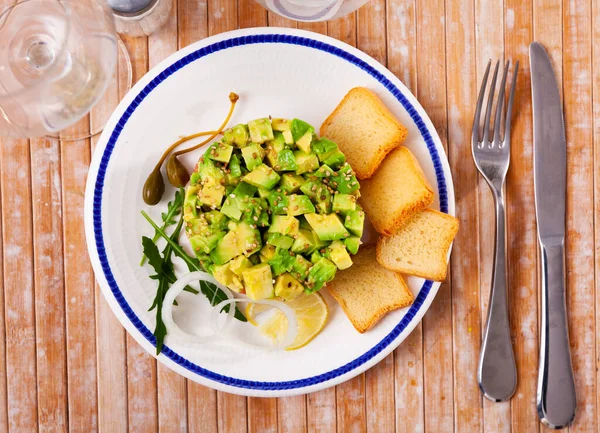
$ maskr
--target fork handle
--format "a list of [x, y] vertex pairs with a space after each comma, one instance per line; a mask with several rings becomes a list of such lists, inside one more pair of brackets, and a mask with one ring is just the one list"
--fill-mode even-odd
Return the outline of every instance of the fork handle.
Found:
[[553, 242], [540, 242], [542, 299], [541, 304], [541, 336], [537, 400], [537, 408], [539, 417], [544, 424], [555, 429], [563, 428], [570, 424], [574, 418], [576, 407], [576, 397], [574, 380], [570, 354], [565, 299], [565, 255], [563, 238]]
[[510, 333], [506, 276], [505, 207], [502, 186], [494, 188], [491, 184], [494, 195], [496, 214], [495, 249], [490, 297], [486, 325], [481, 348], [478, 370], [478, 384], [484, 396], [490, 400], [497, 402], [508, 400], [515, 392], [517, 380], [516, 366]]

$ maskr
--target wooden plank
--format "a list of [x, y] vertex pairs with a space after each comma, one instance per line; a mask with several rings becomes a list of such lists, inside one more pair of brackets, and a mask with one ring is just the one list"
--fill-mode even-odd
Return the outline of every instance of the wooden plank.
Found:
[[298, 29], [300, 29], [314, 32], [322, 34], [327, 34], [327, 22], [298, 22]]
[[455, 431], [479, 432], [482, 426], [482, 398], [477, 389], [476, 375], [481, 337], [481, 319], [480, 315], [478, 245], [473, 239], [478, 230], [477, 218], [478, 210], [477, 195], [472, 193], [477, 189], [477, 172], [474, 164], [464, 162], [472, 160], [469, 137], [476, 94], [475, 56], [473, 48], [475, 39], [474, 30], [474, 5], [472, 1], [446, 1], [446, 36], [447, 46], [446, 57], [448, 128], [448, 146], [456, 199], [456, 211], [461, 227], [454, 243], [453, 254], [459, 260], [454, 260], [451, 265], [453, 331], [454, 411], [455, 415], [454, 424]]
[[[500, 61], [500, 76], [503, 68], [504, 50], [504, 2], [488, 2], [484, 0], [476, 0], [475, 5], [475, 19], [477, 23], [488, 23], [476, 26], [476, 54], [477, 84], [481, 83], [485, 69], [490, 59], [493, 67], [496, 61]], [[492, 193], [483, 177], [479, 176], [478, 186], [479, 214], [480, 278], [481, 314], [482, 336], [485, 329], [492, 281], [492, 274], [494, 251], [495, 223], [495, 210]], [[493, 402], [483, 398], [483, 432], [495, 433], [510, 432], [510, 402]], [[509, 296], [514, 296], [514, 292], [508, 287]]]
[[356, 12], [354, 12], [337, 19], [327, 22], [327, 34], [332, 37], [356, 47], [357, 40], [356, 33]]
[[32, 185], [33, 236], [37, 359], [38, 401], [38, 422], [40, 431], [66, 432], [68, 428], [67, 403], [66, 343], [65, 318], [65, 287], [63, 275], [62, 203], [61, 199], [60, 156], [60, 146], [57, 140], [39, 138], [30, 140], [31, 153]]
[[596, 402], [596, 384], [595, 335], [595, 301], [594, 275], [590, 270], [594, 268], [594, 224], [593, 213], [581, 210], [593, 209], [594, 201], [593, 175], [594, 171], [594, 156], [592, 122], [592, 90], [591, 86], [592, 66], [590, 55], [592, 51], [591, 30], [591, 2], [575, 2], [563, 1], [563, 32], [564, 47], [563, 56], [563, 90], [566, 125], [568, 176], [567, 187], [567, 302], [569, 314], [569, 327], [578, 406], [577, 416], [569, 432], [591, 432], [595, 430], [598, 417]]
[[[90, 143], [89, 139], [74, 141], [61, 141], [61, 176], [63, 184], [62, 193], [63, 230], [64, 245], [66, 330], [67, 334], [67, 362], [69, 409], [69, 431], [97, 430], [97, 389], [95, 328], [92, 324], [95, 312], [94, 299], [94, 278], [89, 260], [82, 260], [82, 251], [86, 251], [83, 208], [85, 185], [90, 155]], [[64, 136], [86, 136], [90, 130], [89, 117], [87, 116], [63, 132]]]
[[29, 144], [27, 140], [3, 139], [0, 151], [0, 186], [2, 199], [4, 289], [5, 326], [7, 399], [8, 427], [10, 432], [37, 431], [38, 426], [36, 374], [35, 316], [33, 274], [33, 265], [30, 156]]
[[[595, 169], [594, 178], [594, 194], [595, 202], [594, 206], [595, 250], [595, 289], [597, 294], [600, 287], [600, 149], [600, 116], [600, 2], [597, 0], [592, 0], [592, 72], [593, 118], [592, 116], [594, 155], [594, 165]], [[597, 312], [595, 325], [596, 329], [596, 364], [597, 372], [600, 368], [600, 317]], [[597, 373], [596, 382], [596, 408], [600, 408], [600, 375]], [[596, 294], [596, 312], [600, 311], [600, 299]], [[600, 421], [597, 421], [596, 432], [600, 433]]]
[[[336, 401], [336, 388], [329, 388], [322, 391], [318, 391], [307, 395], [307, 409], [306, 413], [307, 421], [307, 433], [332, 432], [341, 431], [337, 429], [337, 421], [336, 404], [338, 409], [340, 406]], [[345, 385], [347, 388], [351, 385]], [[349, 384], [353, 382], [346, 382]]]
[[[395, 362], [394, 353], [392, 353], [385, 358], [365, 373], [365, 403], [366, 431], [374, 433], [385, 432], [393, 432], [396, 427], [395, 396]], [[356, 431], [365, 431], [359, 429], [362, 427], [358, 423]], [[411, 383], [412, 387], [416, 385], [416, 381]], [[358, 422], [363, 422], [361, 417]]]
[[386, 23], [386, 0], [371, 0], [356, 12], [357, 18], [357, 47], [385, 65], [387, 60]]
[[387, 26], [387, 67], [392, 72], [415, 94], [417, 82], [416, 79], [417, 74], [416, 63], [417, 62], [416, 9], [415, 0], [411, 1], [399, 0], [388, 0]]
[[278, 433], [278, 424], [277, 401], [275, 398], [256, 398], [248, 398], [247, 418], [248, 428], [248, 433]]
[[[9, 423], [8, 414], [7, 387], [6, 362], [6, 340], [5, 319], [4, 272], [3, 266], [0, 266], [0, 431], [7, 432]], [[2, 190], [0, 185], [0, 263], [4, 263], [3, 245]], [[0, 155], [4, 145], [0, 137]], [[0, 179], [2, 179], [2, 169], [0, 164]]]
[[278, 431], [278, 433], [303, 433], [307, 432], [307, 411], [306, 396], [300, 395], [301, 396], [286, 397], [277, 399]]
[[507, 250], [509, 271], [507, 281], [510, 292], [509, 301], [511, 328], [517, 368], [517, 387], [515, 395], [511, 402], [511, 420], [513, 433], [538, 431], [539, 425], [535, 403], [537, 380], [538, 354], [538, 314], [536, 265], [537, 261], [537, 241], [533, 201], [531, 99], [528, 47], [533, 35], [532, 30], [532, 6], [530, 2], [525, 3], [517, 0], [505, 0], [505, 56], [513, 62], [520, 61], [520, 66], [511, 131], [511, 160], [507, 178], [506, 195], [507, 235]]
[[[452, 370], [452, 354], [453, 348], [452, 333], [452, 289], [450, 284], [447, 282], [441, 285], [437, 295], [423, 321], [423, 365], [424, 387], [423, 395], [425, 431], [442, 431], [452, 424], [454, 416], [453, 381], [447, 372]], [[445, 44], [446, 32], [443, 0], [430, 0], [420, 4], [416, 9], [416, 44], [418, 52], [416, 59], [416, 94], [432, 121], [447, 152], [447, 137], [446, 74], [446, 51]]]
[[178, 43], [180, 49], [192, 43], [208, 36], [208, 19], [207, 4], [206, 0], [178, 0], [178, 15], [177, 19], [178, 29]]
[[343, 433], [350, 432], [354, 433], [365, 432], [366, 428], [365, 374], [363, 373], [348, 381], [336, 386], [336, 400], [333, 401], [331, 410], [327, 404], [328, 400], [322, 395], [326, 393], [321, 392], [321, 398], [315, 402], [310, 394], [308, 401], [309, 421], [309, 430], [310, 432], [311, 420], [317, 417], [310, 415], [315, 412], [314, 408], [318, 406], [319, 410], [317, 412], [320, 418], [314, 425], [323, 427], [319, 430], [318, 428], [314, 431], [333, 431], [333, 429], [329, 430], [322, 428], [329, 423], [328, 418], [331, 416], [326, 413], [330, 410], [335, 411], [337, 407], [337, 433]]
[[[128, 408], [126, 342], [126, 332], [111, 310], [97, 283], [95, 289], [96, 342], [97, 350], [98, 414], [98, 432], [126, 432], [128, 428]], [[118, 70], [113, 81], [109, 86], [103, 97], [90, 113], [90, 128], [95, 131], [102, 127], [120, 100], [124, 95], [128, 85], [127, 68], [124, 57], [119, 56]], [[77, 159], [79, 164], [83, 166], [89, 165], [90, 155], [74, 149], [71, 158]], [[100, 137], [99, 133], [91, 138], [91, 149], [94, 150]], [[125, 44], [132, 55], [137, 53], [131, 49], [128, 38], [123, 38]], [[69, 146], [65, 147], [65, 151], [70, 150]]]
[[218, 431], [217, 424], [217, 392], [211, 389], [188, 380], [187, 384], [188, 394], [188, 431], [191, 433], [215, 433]]
[[238, 12], [239, 28], [258, 27], [267, 26], [267, 10], [254, 1], [238, 0]]
[[248, 422], [247, 399], [244, 397], [223, 392], [217, 392], [217, 408], [218, 430], [220, 432], [235, 433], [244, 433], [248, 431]]

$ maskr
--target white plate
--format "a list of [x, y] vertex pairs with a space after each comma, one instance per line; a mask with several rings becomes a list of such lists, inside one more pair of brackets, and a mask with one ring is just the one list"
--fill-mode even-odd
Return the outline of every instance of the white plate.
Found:
[[[256, 28], [225, 33], [199, 41], [172, 55], [144, 76], [125, 97], [108, 122], [95, 151], [88, 178], [85, 205], [85, 225], [90, 257], [99, 283], [110, 306], [130, 334], [151, 354], [155, 354], [154, 339], [155, 312], [147, 312], [157, 286], [148, 277], [151, 269], [139, 266], [142, 235], [152, 235], [153, 231], [139, 213], [144, 208], [157, 220], [174, 192], [169, 189], [160, 205], [150, 208], [141, 200], [141, 189], [146, 177], [167, 145], [183, 135], [214, 128], [221, 123], [229, 107], [228, 94], [233, 90], [241, 96], [230, 125], [269, 115], [302, 118], [317, 127], [352, 87], [363, 86], [373, 90], [410, 131], [406, 144], [417, 157], [429, 181], [436, 191], [435, 208], [454, 214], [454, 196], [449, 168], [440, 140], [428, 117], [414, 97], [392, 73], [364, 53], [339, 41], [310, 32], [277, 28]], [[407, 279], [416, 299], [412, 306], [390, 314], [370, 331], [362, 335], [356, 332], [337, 304], [329, 298], [330, 320], [321, 334], [304, 348], [290, 352], [274, 352], [233, 344], [195, 346], [183, 344], [167, 337], [165, 349], [158, 359], [172, 369], [192, 380], [219, 390], [253, 396], [284, 396], [316, 391], [348, 380], [377, 363], [401, 343], [421, 319], [438, 290], [439, 284], [412, 277]], [[204, 297], [184, 293], [174, 311], [175, 318], [182, 328], [192, 332], [205, 325], [209, 307]], [[198, 157], [197, 153], [185, 162], [191, 168]]]

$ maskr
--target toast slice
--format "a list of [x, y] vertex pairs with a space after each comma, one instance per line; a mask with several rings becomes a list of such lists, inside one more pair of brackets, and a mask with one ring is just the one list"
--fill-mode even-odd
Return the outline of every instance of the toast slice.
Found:
[[393, 235], [389, 237], [382, 237], [378, 240], [377, 249], [377, 261], [384, 267], [397, 272], [417, 276], [435, 281], [442, 281], [446, 278], [448, 250], [458, 230], [459, 223], [455, 217], [430, 209], [426, 209], [414, 216]]
[[347, 316], [357, 331], [363, 333], [367, 331], [389, 312], [412, 304], [413, 297], [401, 275], [380, 266], [376, 259], [375, 246], [363, 246], [353, 258], [354, 264], [348, 269], [338, 272], [335, 278], [328, 286], [331, 294], [341, 306]]
[[350, 90], [331, 114], [325, 120], [320, 129], [320, 135], [334, 141], [345, 155], [347, 160], [355, 172], [358, 179], [368, 179], [373, 175], [387, 154], [404, 141], [408, 131], [403, 125], [399, 123], [377, 96], [366, 88], [357, 87]]
[[434, 192], [427, 182], [417, 160], [407, 148], [401, 146], [390, 153], [372, 178], [361, 182], [361, 197], [360, 202], [374, 227], [379, 233], [389, 236], [395, 233], [408, 218], [431, 205], [434, 199]]

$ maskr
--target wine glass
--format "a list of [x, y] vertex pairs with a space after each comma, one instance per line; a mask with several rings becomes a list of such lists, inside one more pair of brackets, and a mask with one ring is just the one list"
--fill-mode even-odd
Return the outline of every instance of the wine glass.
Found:
[[117, 55], [117, 40], [111, 10], [102, 0], [25, 0], [9, 7], [0, 13], [0, 136], [27, 137], [44, 135], [62, 130], [82, 118], [102, 96], [114, 72]]

